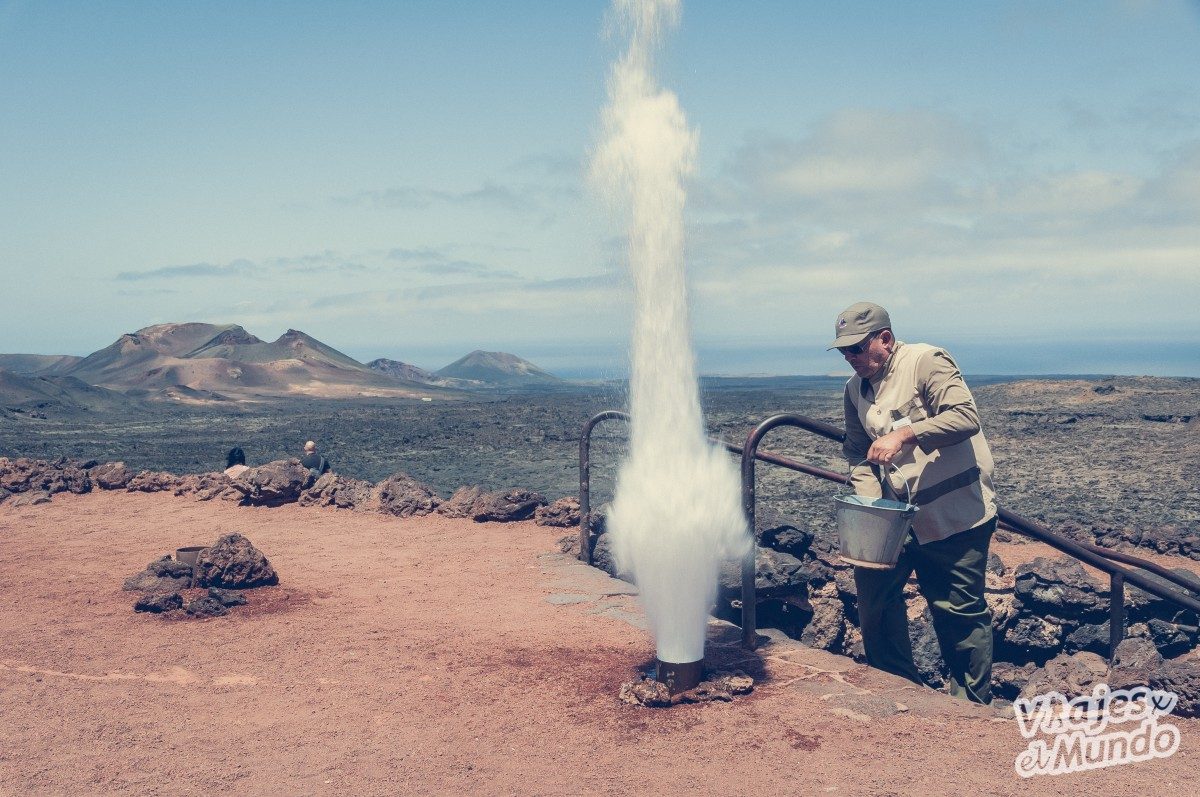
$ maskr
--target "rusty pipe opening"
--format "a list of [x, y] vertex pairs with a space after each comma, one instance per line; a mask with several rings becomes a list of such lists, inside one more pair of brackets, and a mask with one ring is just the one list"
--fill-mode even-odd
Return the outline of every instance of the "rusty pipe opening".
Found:
[[656, 670], [655, 679], [667, 686], [669, 693], [673, 695], [693, 689], [701, 683], [704, 659], [686, 663], [671, 663], [656, 659]]

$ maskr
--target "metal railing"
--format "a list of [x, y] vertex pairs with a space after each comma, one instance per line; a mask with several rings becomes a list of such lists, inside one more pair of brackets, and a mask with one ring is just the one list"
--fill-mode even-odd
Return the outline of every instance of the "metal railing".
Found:
[[[1109, 656], [1111, 660], [1124, 635], [1125, 607], [1125, 583], [1131, 584], [1150, 594], [1200, 615], [1200, 600], [1154, 581], [1140, 571], [1146, 571], [1200, 596], [1200, 580], [1180, 575], [1139, 557], [1067, 538], [1022, 515], [1000, 508], [998, 512], [999, 527], [1034, 539], [1108, 574], [1110, 579], [1109, 636]], [[779, 414], [767, 418], [751, 430], [742, 447], [718, 438], [712, 441], [741, 456], [743, 509], [750, 529], [755, 529], [756, 493], [756, 462], [760, 461], [841, 484], [849, 483], [848, 475], [793, 460], [773, 452], [757, 450], [767, 432], [782, 426], [797, 427], [838, 443], [844, 441], [844, 432], [836, 427], [802, 415]], [[629, 420], [628, 413], [611, 410], [596, 414], [584, 424], [580, 440], [580, 559], [591, 565], [590, 522], [590, 439], [593, 428], [603, 420], [614, 418]], [[757, 643], [756, 613], [757, 602], [755, 548], [751, 547], [741, 567], [741, 603], [743, 644], [750, 649]], [[1137, 570], [1124, 568], [1120, 564], [1130, 565]]]

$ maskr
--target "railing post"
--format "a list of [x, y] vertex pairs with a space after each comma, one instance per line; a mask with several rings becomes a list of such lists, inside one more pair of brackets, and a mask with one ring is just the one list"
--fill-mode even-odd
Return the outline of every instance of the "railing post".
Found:
[[755, 461], [754, 452], [758, 441], [752, 432], [746, 442], [741, 461], [742, 489], [743, 508], [751, 539], [749, 549], [743, 558], [741, 570], [741, 621], [743, 646], [752, 651], [757, 645], [756, 621], [757, 598], [756, 593], [756, 557], [757, 547], [755, 505], [756, 501], [755, 492]]
[[1113, 571], [1110, 575], [1110, 615], [1109, 662], [1111, 666], [1116, 655], [1116, 651], [1124, 635], [1125, 606], [1124, 599], [1124, 574]]
[[579, 446], [579, 460], [580, 482], [579, 492], [580, 508], [579, 531], [579, 559], [589, 565], [593, 565], [593, 553], [591, 544], [590, 501], [590, 441], [592, 431], [597, 424], [604, 420], [614, 418], [629, 420], [628, 413], [615, 410], [607, 410], [599, 413], [586, 421], [581, 430]]

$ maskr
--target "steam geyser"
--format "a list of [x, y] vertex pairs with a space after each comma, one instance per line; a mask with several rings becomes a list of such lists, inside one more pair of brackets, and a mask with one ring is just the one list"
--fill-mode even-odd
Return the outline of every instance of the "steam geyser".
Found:
[[674, 94], [656, 86], [652, 59], [663, 29], [678, 20], [679, 0], [614, 0], [614, 16], [628, 37], [628, 48], [612, 66], [608, 84], [608, 103], [603, 112], [604, 137], [592, 162], [593, 175], [616, 205], [628, 211], [628, 262], [635, 290], [629, 395], [631, 422], [629, 455], [619, 467], [615, 496], [608, 519], [615, 561], [637, 584], [657, 645], [658, 675], [674, 692], [688, 689], [700, 682], [708, 614], [716, 596], [718, 567], [723, 558], [740, 557], [751, 543], [740, 503], [740, 479], [731, 457], [709, 444], [703, 424], [690, 333], [684, 275], [683, 240], [684, 177], [690, 172], [697, 143]]

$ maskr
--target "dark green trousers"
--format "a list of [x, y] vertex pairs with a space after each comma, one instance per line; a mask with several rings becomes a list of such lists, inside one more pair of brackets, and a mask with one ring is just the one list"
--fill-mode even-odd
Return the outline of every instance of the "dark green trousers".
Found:
[[984, 597], [985, 575], [990, 540], [996, 526], [996, 518], [943, 540], [920, 545], [910, 532], [895, 569], [881, 570], [856, 567], [854, 571], [858, 598], [858, 611], [868, 665], [923, 683], [913, 660], [903, 590], [909, 575], [915, 570], [920, 591], [928, 603], [941, 652], [950, 674], [950, 695], [981, 703], [991, 702], [992, 615]]

